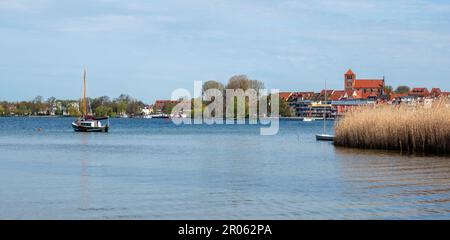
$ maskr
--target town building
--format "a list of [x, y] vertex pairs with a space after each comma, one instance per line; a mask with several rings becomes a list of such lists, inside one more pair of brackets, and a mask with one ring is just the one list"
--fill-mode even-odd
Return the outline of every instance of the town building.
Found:
[[430, 93], [427, 88], [422, 87], [420, 88], [414, 88], [410, 91], [409, 95], [412, 96], [419, 98], [424, 98], [429, 96], [430, 94]]
[[149, 106], [144, 106], [144, 107], [141, 111], [142, 115], [147, 116], [151, 115], [152, 113], [153, 115], [153, 110], [154, 110], [152, 106], [148, 105]]
[[442, 92], [440, 88], [432, 88], [432, 89], [430, 93], [430, 97], [436, 98], [441, 96]]
[[344, 89], [348, 96], [352, 96], [356, 93], [360, 98], [366, 98], [370, 96], [379, 96], [383, 94], [385, 86], [385, 82], [384, 78], [382, 79], [357, 79], [356, 75], [350, 68], [344, 75]]

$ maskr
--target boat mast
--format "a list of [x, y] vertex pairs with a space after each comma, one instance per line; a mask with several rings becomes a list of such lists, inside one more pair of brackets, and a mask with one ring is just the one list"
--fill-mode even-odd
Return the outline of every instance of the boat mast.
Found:
[[84, 92], [83, 100], [84, 106], [84, 116], [88, 115], [87, 114], [87, 108], [86, 93], [86, 67], [84, 70], [84, 90], [83, 88]]
[[325, 102], [324, 106], [323, 121], [324, 126], [323, 127], [323, 131], [325, 135], [326, 132], [326, 118], [327, 102], [327, 90], [326, 79], [325, 82]]

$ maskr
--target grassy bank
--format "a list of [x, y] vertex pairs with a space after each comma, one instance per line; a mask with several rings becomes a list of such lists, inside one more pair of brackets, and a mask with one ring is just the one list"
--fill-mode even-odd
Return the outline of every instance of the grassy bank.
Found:
[[346, 114], [343, 118], [336, 123], [335, 132], [336, 130], [335, 145], [341, 146], [362, 148], [375, 149], [398, 150], [402, 152], [417, 153], [427, 153], [450, 154], [450, 108], [443, 102], [439, 102], [434, 104], [430, 109], [423, 106], [417, 106], [413, 107], [404, 105], [398, 106], [380, 106], [359, 108]]

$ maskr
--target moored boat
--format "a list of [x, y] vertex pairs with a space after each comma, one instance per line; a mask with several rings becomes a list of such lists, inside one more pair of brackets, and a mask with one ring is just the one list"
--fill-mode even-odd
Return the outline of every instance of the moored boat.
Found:
[[[72, 128], [77, 132], [108, 132], [109, 128], [109, 118], [108, 116], [102, 117], [96, 117], [88, 115], [87, 110], [86, 88], [86, 70], [84, 70], [84, 87], [83, 92], [84, 90], [83, 103], [83, 115], [72, 123]], [[102, 123], [105, 119], [106, 123]]]
[[171, 117], [167, 114], [161, 114], [163, 113], [159, 114], [155, 114], [151, 115], [151, 118], [169, 118]]
[[[326, 106], [323, 112], [323, 133], [321, 134], [316, 134], [316, 141], [334, 141], [334, 135], [326, 134], [327, 130], [326, 129], [326, 119], [327, 121], [326, 112]], [[325, 107], [327, 103], [327, 93], [326, 80], [325, 82]]]
[[[108, 132], [109, 128], [109, 117], [96, 118], [96, 117], [89, 116], [85, 116], [78, 119], [72, 123], [72, 125], [73, 129], [77, 132]], [[102, 120], [106, 120], [106, 123], [102, 123]]]
[[319, 141], [334, 141], [334, 137], [335, 137], [334, 135], [324, 134], [316, 134], [316, 140]]

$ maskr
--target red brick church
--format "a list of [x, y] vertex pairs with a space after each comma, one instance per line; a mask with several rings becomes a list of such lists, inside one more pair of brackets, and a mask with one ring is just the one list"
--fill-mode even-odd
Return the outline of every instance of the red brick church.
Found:
[[362, 98], [364, 99], [370, 97], [377, 97], [383, 94], [385, 83], [384, 79], [357, 79], [355, 73], [350, 69], [344, 74], [344, 83], [346, 95], [349, 99], [350, 97], [355, 98]]

